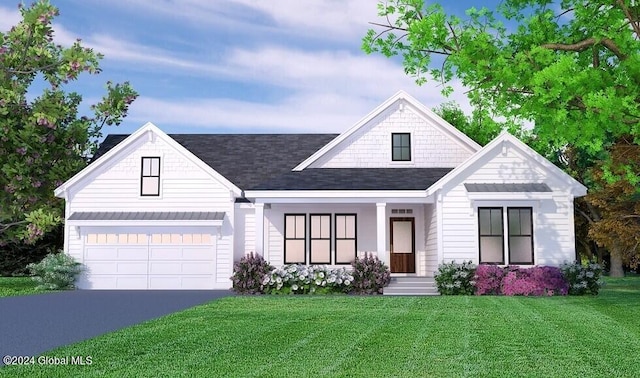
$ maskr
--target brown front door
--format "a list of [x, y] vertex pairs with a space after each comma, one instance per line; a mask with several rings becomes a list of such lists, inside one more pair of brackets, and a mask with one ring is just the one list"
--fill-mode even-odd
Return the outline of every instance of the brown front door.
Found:
[[414, 218], [390, 218], [390, 238], [391, 242], [390, 249], [391, 253], [390, 264], [391, 273], [415, 273], [415, 229]]

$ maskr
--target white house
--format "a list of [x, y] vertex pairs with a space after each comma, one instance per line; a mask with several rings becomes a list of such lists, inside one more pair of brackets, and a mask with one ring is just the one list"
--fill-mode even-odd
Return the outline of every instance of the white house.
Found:
[[254, 250], [276, 266], [287, 263], [342, 265], [365, 252], [374, 252], [390, 266], [393, 275], [432, 276], [440, 263], [454, 260], [519, 265], [557, 265], [575, 257], [573, 198], [586, 195], [586, 188], [508, 133], [503, 133], [483, 148], [404, 92], [398, 92], [343, 134], [168, 135], [149, 122], [131, 135], [108, 135], [91, 164], [56, 189], [55, 194], [65, 200], [65, 251], [86, 266], [77, 286], [87, 289], [230, 289], [233, 263]]

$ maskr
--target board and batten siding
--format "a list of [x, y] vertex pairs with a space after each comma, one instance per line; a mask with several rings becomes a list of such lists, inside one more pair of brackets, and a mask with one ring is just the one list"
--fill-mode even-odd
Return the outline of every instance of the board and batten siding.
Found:
[[[399, 104], [395, 104], [372, 120], [309, 166], [311, 168], [389, 168], [403, 166], [408, 166], [418, 168], [439, 167], [450, 168], [458, 165], [471, 156], [472, 152], [464, 148], [454, 139], [431, 121], [419, 115], [417, 110], [407, 104], [401, 109]], [[411, 133], [412, 162], [393, 162], [391, 156], [391, 133]]]
[[[494, 207], [519, 207], [524, 206], [533, 208], [534, 232], [534, 263], [538, 265], [558, 265], [566, 261], [575, 260], [575, 242], [572, 238], [573, 223], [571, 215], [573, 211], [572, 202], [562, 190], [567, 186], [558, 177], [541, 168], [537, 163], [526, 157], [509, 145], [504, 153], [498, 151], [485, 157], [484, 162], [478, 162], [477, 168], [468, 177], [452, 182], [452, 186], [443, 195], [442, 234], [443, 262], [459, 262], [471, 260], [475, 263], [479, 263], [477, 208], [485, 206]], [[542, 199], [531, 193], [518, 200], [506, 200], [471, 201], [463, 183], [523, 183], [526, 182], [545, 182], [553, 191], [552, 199]]]

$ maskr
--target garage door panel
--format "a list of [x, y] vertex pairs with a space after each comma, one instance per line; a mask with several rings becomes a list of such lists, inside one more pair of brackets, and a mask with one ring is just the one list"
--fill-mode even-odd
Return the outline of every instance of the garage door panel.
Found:
[[211, 275], [193, 276], [158, 276], [149, 276], [149, 289], [156, 289], [160, 290], [165, 289], [213, 289], [214, 283]]
[[148, 265], [146, 261], [94, 261], [85, 268], [89, 274], [147, 274]]
[[175, 260], [177, 259], [199, 261], [197, 260], [212, 260], [214, 250], [212, 246], [201, 246], [197, 247], [191, 246], [172, 246], [168, 247], [164, 246], [151, 246], [149, 250], [149, 260]]
[[85, 284], [87, 289], [147, 289], [147, 275], [118, 276], [116, 275], [91, 275], [85, 277]]
[[101, 246], [100, 247], [90, 246], [85, 246], [85, 261], [106, 260], [137, 260], [146, 261], [148, 258], [148, 248], [145, 246], [117, 246]]
[[149, 274], [153, 275], [158, 274], [176, 275], [189, 274], [212, 274], [214, 267], [213, 262], [209, 261], [192, 262], [176, 261], [155, 262], [153, 261], [149, 263]]

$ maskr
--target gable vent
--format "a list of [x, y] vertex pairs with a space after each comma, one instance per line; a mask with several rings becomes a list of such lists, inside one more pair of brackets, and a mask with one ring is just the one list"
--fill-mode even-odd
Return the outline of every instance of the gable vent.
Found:
[[413, 210], [411, 209], [392, 209], [391, 212], [393, 214], [412, 214], [413, 212]]

